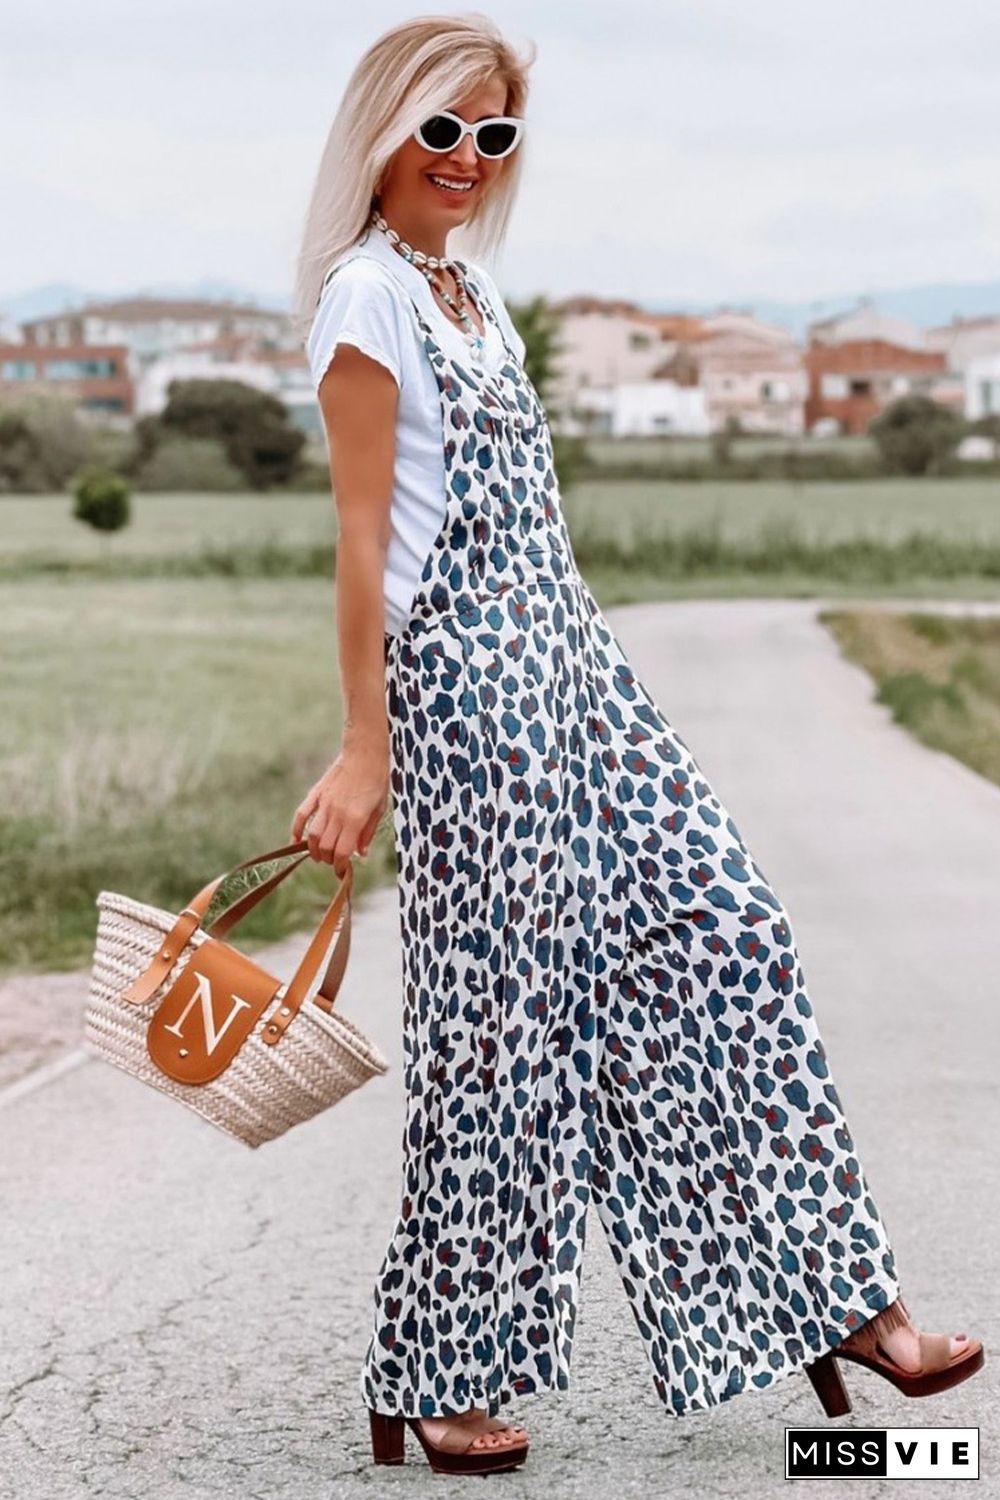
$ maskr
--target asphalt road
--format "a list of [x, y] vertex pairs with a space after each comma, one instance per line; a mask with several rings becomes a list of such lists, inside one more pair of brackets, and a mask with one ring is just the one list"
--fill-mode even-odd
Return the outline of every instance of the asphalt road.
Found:
[[[986, 1369], [955, 1391], [911, 1402], [864, 1370], [847, 1370], [854, 1412], [829, 1423], [801, 1373], [707, 1413], [676, 1419], [659, 1407], [596, 1213], [592, 1213], [570, 1393], [526, 1399], [507, 1409], [531, 1427], [533, 1448], [525, 1468], [489, 1481], [510, 1497], [771, 1497], [783, 1493], [784, 1427], [979, 1426], [982, 1496], [1000, 1495], [997, 1466], [1000, 1300], [997, 1290], [1000, 911], [1000, 790], [957, 763], [915, 744], [874, 701], [867, 676], [842, 660], [809, 601], [696, 602], [608, 612], [630, 657], [728, 807], [791, 914], [807, 983], [859, 1153], [891, 1235], [909, 1309], [924, 1328], [974, 1332], [987, 1345]], [[368, 1297], [397, 1205], [401, 1119], [397, 899], [390, 888], [358, 904], [351, 964], [340, 1002], [383, 1046], [396, 1067], [326, 1114], [254, 1153], [97, 1059], [79, 1060], [72, 1042], [86, 976], [59, 976], [59, 1006], [39, 1006], [41, 1042], [32, 1057], [23, 997], [45, 992], [44, 979], [19, 985], [21, 1082], [0, 1073], [2, 1334], [0, 1338], [0, 1496], [8, 1500], [81, 1500], [85, 1497], [296, 1500], [423, 1494], [433, 1478], [414, 1442], [405, 1468], [373, 1468], [356, 1377], [368, 1329]], [[852, 1481], [851, 1498], [893, 1492], [886, 1481]], [[303, 946], [298, 939], [265, 956], [287, 966]], [[477, 1479], [440, 1480], [452, 1493], [479, 1492]], [[944, 1482], [925, 1481], [919, 1500], [954, 1493]]]

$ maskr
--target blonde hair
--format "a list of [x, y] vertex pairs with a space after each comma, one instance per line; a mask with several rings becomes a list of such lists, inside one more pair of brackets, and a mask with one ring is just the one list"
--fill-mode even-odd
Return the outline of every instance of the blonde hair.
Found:
[[[526, 74], [536, 57], [536, 45], [530, 41], [524, 56], [518, 55], [488, 16], [475, 12], [459, 15], [422, 15], [387, 30], [365, 52], [349, 78], [322, 155], [305, 220], [297, 266], [292, 312], [293, 327], [300, 340], [307, 338], [326, 271], [364, 232], [380, 178], [394, 153], [422, 120], [442, 109], [451, 108], [478, 87], [498, 77], [507, 85], [506, 113], [523, 117], [528, 88]], [[477, 202], [465, 224], [453, 231], [462, 242], [458, 252], [472, 258], [495, 255], [503, 243], [521, 174], [524, 139], [510, 157], [504, 159], [488, 193]]]

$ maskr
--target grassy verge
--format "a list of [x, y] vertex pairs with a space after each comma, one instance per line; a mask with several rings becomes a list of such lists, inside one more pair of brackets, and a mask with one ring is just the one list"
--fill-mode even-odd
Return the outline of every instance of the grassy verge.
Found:
[[[330, 585], [316, 581], [122, 580], [115, 582], [21, 582], [4, 589], [2, 633], [4, 712], [0, 719], [0, 960], [4, 969], [65, 968], [90, 961], [97, 891], [119, 889], [170, 909], [179, 909], [203, 882], [249, 855], [285, 843], [294, 807], [337, 750], [340, 711]], [[322, 910], [334, 882], [330, 870], [309, 862], [258, 908], [238, 930], [249, 946], [308, 924]], [[385, 877], [392, 867], [391, 835], [386, 826], [358, 873], [362, 885]], [[228, 886], [231, 896], [247, 881], [244, 876]]]
[[949, 753], [985, 777], [1000, 785], [1000, 619], [950, 616], [910, 612], [824, 610], [819, 617], [831, 631], [846, 656], [867, 670], [875, 683], [877, 700], [890, 708], [893, 718], [929, 747]]

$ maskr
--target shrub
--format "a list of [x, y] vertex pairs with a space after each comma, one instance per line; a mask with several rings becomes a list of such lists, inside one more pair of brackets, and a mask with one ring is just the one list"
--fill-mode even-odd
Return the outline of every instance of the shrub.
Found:
[[219, 441], [211, 438], [192, 438], [176, 435], [167, 437], [156, 446], [146, 461], [136, 472], [135, 480], [136, 488], [145, 491], [185, 492], [236, 491], [245, 488], [245, 481]]
[[906, 474], [923, 474], [943, 471], [963, 435], [964, 423], [958, 415], [924, 395], [915, 393], [901, 397], [889, 404], [869, 425], [868, 431], [878, 447], [883, 466], [888, 472]]
[[109, 533], [119, 530], [129, 523], [131, 515], [130, 486], [121, 476], [102, 470], [92, 469], [79, 475], [74, 485], [74, 517], [98, 531]]
[[590, 456], [590, 448], [581, 470], [581, 477], [614, 481], [660, 479], [671, 481], [759, 481], [782, 480], [794, 482], [880, 478], [884, 472], [875, 452], [851, 447], [813, 449], [800, 445], [767, 450], [751, 455], [734, 455], [725, 463], [720, 463], [712, 452], [702, 454], [680, 450], [676, 458], [667, 454], [646, 458], [627, 454], [619, 459], [609, 455], [609, 447], [602, 448], [596, 458]]
[[561, 495], [566, 496], [586, 473], [588, 465], [586, 441], [577, 435], [552, 434], [553, 459]]
[[127, 475], [134, 442], [132, 433], [130, 429], [121, 430], [110, 427], [95, 426], [90, 429], [91, 441], [87, 456], [86, 468]]
[[168, 403], [159, 420], [159, 430], [149, 426], [146, 436], [162, 437], [167, 432], [193, 438], [211, 438], [221, 443], [229, 459], [252, 489], [261, 490], [288, 482], [296, 475], [306, 438], [277, 397], [235, 380], [192, 379], [171, 381], [168, 390]]

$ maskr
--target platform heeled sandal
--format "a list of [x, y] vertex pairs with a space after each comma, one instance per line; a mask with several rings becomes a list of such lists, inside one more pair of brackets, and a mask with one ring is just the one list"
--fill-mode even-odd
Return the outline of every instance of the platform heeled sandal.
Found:
[[522, 1443], [487, 1448], [473, 1449], [472, 1445], [483, 1429], [470, 1427], [465, 1433], [457, 1422], [440, 1442], [434, 1443], [425, 1435], [419, 1418], [409, 1416], [380, 1414], [369, 1408], [373, 1455], [375, 1464], [399, 1465], [405, 1462], [404, 1438], [406, 1425], [414, 1432], [423, 1448], [432, 1470], [439, 1473], [472, 1474], [510, 1470], [522, 1464], [528, 1456], [528, 1438]]
[[911, 1320], [902, 1297], [898, 1297], [893, 1303], [870, 1318], [834, 1348], [807, 1366], [806, 1372], [827, 1416], [836, 1417], [852, 1411], [851, 1402], [836, 1360], [849, 1360], [864, 1366], [887, 1379], [905, 1395], [913, 1397], [931, 1395], [959, 1384], [980, 1369], [984, 1363], [983, 1345], [979, 1340], [969, 1339], [953, 1356], [950, 1351], [950, 1335], [918, 1332], [921, 1366], [917, 1371], [907, 1370], [893, 1359], [880, 1342], [880, 1337], [893, 1328], [910, 1324]]

